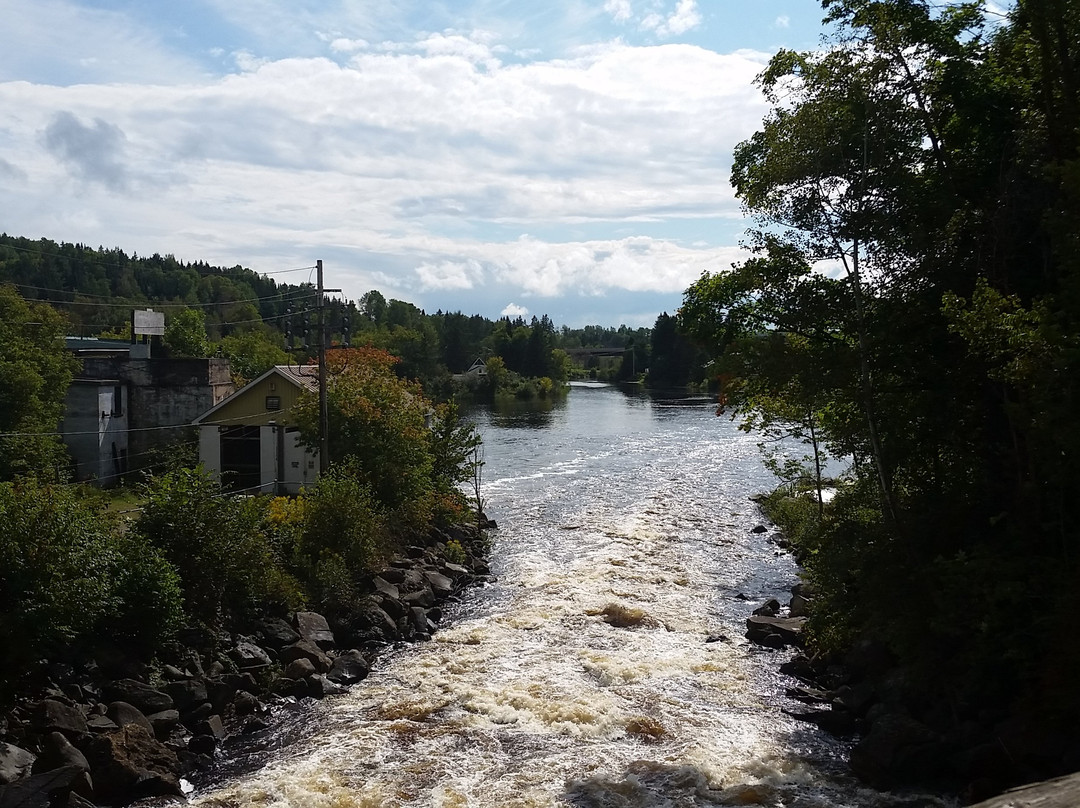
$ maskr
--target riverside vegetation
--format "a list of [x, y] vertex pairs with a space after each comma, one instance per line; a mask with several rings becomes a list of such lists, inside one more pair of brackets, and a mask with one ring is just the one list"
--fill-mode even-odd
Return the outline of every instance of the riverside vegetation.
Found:
[[[180, 466], [149, 479], [138, 519], [113, 511], [104, 493], [27, 474], [0, 483], [0, 642], [6, 662], [0, 674], [0, 699], [7, 704], [0, 727], [0, 797], [11, 800], [122, 803], [147, 795], [179, 793], [179, 775], [209, 764], [212, 752], [229, 734], [256, 735], [266, 730], [270, 702], [326, 694], [363, 678], [374, 654], [387, 642], [427, 638], [443, 615], [439, 603], [487, 569], [479, 501], [478, 436], [450, 404], [435, 407], [393, 372], [394, 357], [374, 349], [335, 352], [336, 371], [330, 391], [333, 467], [297, 497], [229, 497], [199, 469]], [[317, 404], [301, 401], [301, 435], [312, 442], [311, 416]], [[477, 487], [472, 507], [461, 485], [472, 480]]]
[[[687, 291], [679, 321], [715, 358], [723, 412], [742, 413], [773, 447], [788, 439], [806, 441], [805, 462], [777, 456], [777, 470], [806, 480], [806, 497], [774, 497], [769, 511], [786, 530], [816, 594], [807, 624], [808, 652], [824, 669], [858, 652], [862, 695], [850, 705], [864, 735], [852, 758], [859, 770], [888, 785], [933, 783], [974, 796], [1020, 782], [1080, 769], [1075, 729], [1080, 713], [1075, 677], [1080, 660], [1068, 628], [1080, 598], [1080, 541], [1075, 510], [1080, 426], [1077, 417], [1080, 293], [1080, 2], [1019, 0], [1005, 14], [982, 2], [824, 0], [836, 36], [817, 53], [777, 53], [758, 80], [773, 107], [759, 131], [736, 150], [731, 182], [759, 228], [748, 235], [754, 256], [727, 272], [705, 275]], [[847, 466], [829, 503], [818, 494], [828, 458]]]

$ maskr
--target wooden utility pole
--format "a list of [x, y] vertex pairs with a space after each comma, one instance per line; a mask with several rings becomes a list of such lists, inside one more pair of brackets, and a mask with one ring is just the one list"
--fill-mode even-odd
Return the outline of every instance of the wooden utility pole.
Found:
[[320, 476], [328, 471], [329, 463], [329, 442], [328, 427], [329, 415], [327, 389], [325, 310], [324, 303], [323, 261], [319, 259], [316, 264], [317, 270], [317, 295], [316, 299], [317, 313], [318, 343], [319, 418], [319, 462]]

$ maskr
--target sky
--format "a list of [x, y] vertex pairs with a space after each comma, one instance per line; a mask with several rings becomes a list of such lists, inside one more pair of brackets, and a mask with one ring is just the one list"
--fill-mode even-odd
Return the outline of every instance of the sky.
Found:
[[0, 0], [0, 232], [246, 267], [288, 283], [306, 279], [278, 272], [324, 261], [326, 285], [355, 301], [371, 288], [423, 308], [495, 316], [549, 316], [558, 325], [651, 326], [659, 313], [677, 309], [684, 289], [706, 271], [722, 270], [745, 257], [738, 246], [747, 225], [728, 181], [734, 145], [753, 134], [768, 108], [752, 82], [778, 48], [809, 50], [820, 46], [822, 11], [816, 0], [250, 0]]

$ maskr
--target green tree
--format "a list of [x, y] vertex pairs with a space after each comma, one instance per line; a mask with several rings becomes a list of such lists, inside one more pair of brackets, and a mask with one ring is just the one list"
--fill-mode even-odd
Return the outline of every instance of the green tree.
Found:
[[260, 330], [253, 330], [221, 338], [219, 345], [222, 352], [230, 361], [231, 371], [238, 386], [250, 381], [276, 365], [289, 363], [292, 357], [281, 347], [282, 335]]
[[170, 356], [178, 358], [202, 358], [208, 356], [210, 351], [206, 328], [206, 315], [201, 309], [183, 309], [172, 316], [165, 330], [163, 342]]
[[[330, 462], [336, 464], [349, 460], [361, 483], [371, 491], [380, 504], [391, 509], [422, 501], [430, 491], [433, 462], [428, 424], [433, 412], [431, 404], [424, 398], [418, 385], [398, 378], [393, 369], [397, 361], [390, 353], [374, 348], [335, 349], [328, 353], [329, 381], [328, 389]], [[297, 420], [305, 443], [318, 445], [318, 403], [314, 395], [304, 395], [296, 406]]]
[[0, 479], [9, 480], [19, 474], [37, 474], [53, 478], [61, 476], [67, 462], [66, 453], [57, 432], [64, 410], [65, 394], [79, 364], [64, 346], [65, 322], [63, 317], [47, 305], [28, 303], [9, 285], [0, 288]]

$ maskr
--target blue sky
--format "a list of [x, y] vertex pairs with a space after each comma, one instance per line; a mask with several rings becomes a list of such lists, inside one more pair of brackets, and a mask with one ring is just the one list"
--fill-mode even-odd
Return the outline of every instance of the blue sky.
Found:
[[558, 324], [651, 325], [658, 313], [676, 309], [683, 289], [705, 270], [722, 269], [740, 259], [739, 240], [746, 225], [728, 183], [733, 146], [753, 132], [767, 108], [751, 82], [777, 48], [813, 49], [821, 41], [820, 5], [812, 0], [604, 0], [394, 2], [359, 0], [193, 0], [171, 3], [128, 0], [0, 0], [0, 104], [0, 229], [11, 234], [101, 245], [272, 272], [324, 261], [328, 284], [354, 299], [373, 288], [425, 308], [485, 314], [548, 314]]

